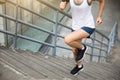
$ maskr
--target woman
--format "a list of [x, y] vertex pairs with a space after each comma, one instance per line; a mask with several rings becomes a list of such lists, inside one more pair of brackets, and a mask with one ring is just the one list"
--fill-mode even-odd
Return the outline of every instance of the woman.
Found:
[[[87, 49], [87, 46], [81, 43], [83, 38], [89, 38], [92, 33], [94, 32], [95, 28], [94, 20], [91, 12], [91, 8], [92, 2], [95, 0], [62, 0], [60, 4], [60, 9], [63, 10], [64, 10], [68, 2], [70, 2], [72, 17], [72, 33], [68, 34], [64, 39], [65, 43], [72, 47], [72, 51], [77, 64], [76, 65], [71, 71], [72, 76], [73, 75], [77, 75], [76, 74], [83, 69], [83, 65], [81, 60], [83, 57]], [[98, 16], [96, 20], [97, 25], [98, 24], [101, 24], [102, 22], [102, 15], [104, 7], [104, 2], [106, 1], [102, 0], [96, 0], [100, 3], [99, 5], [99, 9]]]

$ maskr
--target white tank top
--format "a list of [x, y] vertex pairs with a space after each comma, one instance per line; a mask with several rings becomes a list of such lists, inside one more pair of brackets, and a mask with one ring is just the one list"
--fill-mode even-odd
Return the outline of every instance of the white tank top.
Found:
[[94, 20], [91, 12], [91, 5], [88, 5], [88, 4], [87, 0], [82, 0], [84, 1], [80, 4], [75, 4], [74, 0], [70, 0], [71, 11], [72, 15], [72, 29], [74, 30], [79, 29], [84, 26], [92, 28], [95, 28]]

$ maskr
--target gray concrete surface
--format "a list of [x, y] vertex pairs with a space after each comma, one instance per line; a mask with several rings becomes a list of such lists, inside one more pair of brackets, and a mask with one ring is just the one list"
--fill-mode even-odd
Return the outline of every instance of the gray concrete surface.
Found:
[[[46, 55], [39, 53], [33, 53], [29, 51], [15, 50], [10, 49], [6, 48], [0, 47], [0, 80], [119, 80], [120, 78], [120, 64], [118, 63], [120, 59], [119, 59], [113, 63], [104, 63], [87, 62], [83, 62], [84, 66], [84, 70], [77, 75], [78, 76], [73, 76], [70, 74], [70, 70], [75, 66], [75, 64], [74, 60], [70, 58], [56, 57]], [[115, 63], [117, 64], [114, 64]]]
[[35, 80], [35, 79], [29, 76], [25, 76], [25, 75], [16, 70], [12, 67], [8, 65], [3, 62], [2, 63], [0, 59], [0, 80]]

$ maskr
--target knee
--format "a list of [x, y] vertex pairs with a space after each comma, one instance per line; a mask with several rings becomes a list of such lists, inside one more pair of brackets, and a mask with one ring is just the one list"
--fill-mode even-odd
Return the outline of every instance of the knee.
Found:
[[69, 45], [70, 45], [72, 41], [69, 39], [70, 38], [66, 36], [64, 39], [64, 42]]

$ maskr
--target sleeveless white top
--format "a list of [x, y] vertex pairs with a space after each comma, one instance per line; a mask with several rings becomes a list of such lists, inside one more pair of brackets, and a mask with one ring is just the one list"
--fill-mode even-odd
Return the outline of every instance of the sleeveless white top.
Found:
[[71, 11], [72, 15], [72, 28], [73, 30], [80, 29], [80, 28], [86, 26], [84, 27], [95, 28], [95, 26], [93, 16], [91, 12], [91, 5], [88, 5], [88, 4], [87, 0], [83, 0], [81, 4], [75, 4], [75, 1], [74, 0], [70, 0]]

